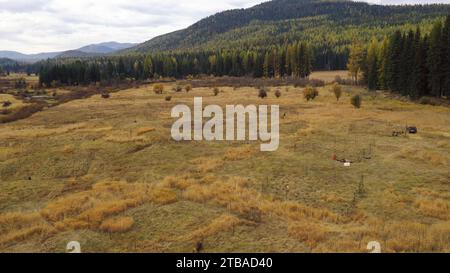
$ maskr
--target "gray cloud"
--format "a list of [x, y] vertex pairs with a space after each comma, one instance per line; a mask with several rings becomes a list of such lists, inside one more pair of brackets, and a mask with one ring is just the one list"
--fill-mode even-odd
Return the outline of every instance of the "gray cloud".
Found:
[[[0, 50], [12, 50], [30, 53], [53, 51], [59, 51], [81, 47], [87, 44], [107, 41], [134, 42], [142, 42], [159, 35], [184, 28], [207, 16], [224, 10], [250, 7], [264, 0], [192, 0], [188, 1], [170, 0], [134, 0], [130, 1], [116, 0], [79, 0], [75, 1], [57, 0], [0, 0]], [[371, 2], [387, 4], [450, 2], [449, 0], [365, 0]]]
[[30, 1], [25, 0], [5, 1], [1, 0], [0, 3], [0, 11], [4, 12], [19, 13], [26, 13], [39, 10], [44, 10], [46, 7], [46, 3], [49, 1], [41, 0], [35, 0], [30, 2]]

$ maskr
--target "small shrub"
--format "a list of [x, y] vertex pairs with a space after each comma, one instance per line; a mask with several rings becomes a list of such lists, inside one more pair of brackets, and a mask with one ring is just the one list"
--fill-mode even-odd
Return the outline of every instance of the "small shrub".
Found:
[[25, 89], [27, 86], [27, 84], [24, 78], [21, 78], [15, 81], [15, 88], [18, 89]]
[[101, 97], [102, 95], [102, 98], [106, 99], [110, 98], [110, 94], [105, 92], [103, 93], [102, 93]]
[[219, 89], [220, 88], [215, 87], [213, 90], [214, 96], [218, 96], [220, 92]]
[[360, 95], [356, 95], [352, 97], [351, 100], [351, 104], [356, 108], [360, 108], [362, 103], [362, 99]]
[[304, 97], [307, 101], [314, 100], [319, 94], [318, 90], [316, 88], [309, 86], [308, 86], [304, 89], [303, 93]]
[[334, 83], [331, 88], [331, 90], [334, 94], [338, 102], [342, 95], [342, 90], [341, 86], [337, 83]]
[[7, 107], [11, 106], [13, 104], [9, 101], [5, 101], [2, 103], [2, 107], [6, 108]]
[[426, 105], [431, 103], [431, 101], [429, 97], [422, 97], [421, 99], [420, 97], [419, 103], [423, 105]]
[[172, 96], [167, 96], [166, 95], [165, 100], [169, 102], [170, 100], [171, 102]]
[[258, 97], [262, 98], [263, 99], [267, 97], [267, 92], [266, 88], [260, 88], [259, 90]]
[[280, 98], [282, 94], [280, 90], [276, 90], [275, 95], [277, 98]]
[[185, 86], [185, 89], [187, 93], [191, 91], [192, 89], [192, 85], [189, 84]]
[[439, 106], [443, 104], [439, 101], [439, 99], [428, 97], [423, 97], [419, 99], [419, 103], [423, 105]]
[[177, 86], [173, 87], [173, 91], [176, 92], [181, 92], [183, 89], [181, 85], [175, 85]]
[[155, 94], [162, 94], [164, 90], [164, 85], [162, 84], [155, 84], [153, 87], [153, 92], [154, 90]]

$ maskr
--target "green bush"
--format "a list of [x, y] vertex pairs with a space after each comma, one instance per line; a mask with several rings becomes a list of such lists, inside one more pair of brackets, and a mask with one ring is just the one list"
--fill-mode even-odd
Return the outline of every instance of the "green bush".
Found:
[[338, 102], [342, 95], [342, 90], [341, 86], [337, 83], [334, 83], [331, 88], [331, 90], [334, 94]]
[[356, 95], [351, 98], [351, 104], [356, 108], [361, 108], [362, 102], [362, 97], [360, 95]]

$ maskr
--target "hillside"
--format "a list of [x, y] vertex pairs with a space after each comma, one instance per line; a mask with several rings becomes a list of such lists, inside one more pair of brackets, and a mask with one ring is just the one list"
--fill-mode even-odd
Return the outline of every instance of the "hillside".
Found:
[[51, 52], [32, 54], [24, 54], [19, 52], [13, 51], [0, 51], [0, 58], [6, 58], [18, 61], [32, 63], [47, 59], [56, 57], [61, 58], [75, 58], [73, 57], [81, 58], [97, 56], [113, 53], [117, 51], [126, 49], [136, 45], [136, 44], [127, 43], [109, 42], [104, 42], [106, 43], [92, 44], [74, 50], [70, 50], [58, 52]]
[[79, 51], [86, 53], [98, 53], [105, 54], [112, 53], [116, 51], [126, 49], [134, 46], [137, 44], [127, 43], [110, 42], [106, 42], [104, 43], [94, 44], [83, 47], [76, 50]]
[[307, 0], [274, 0], [246, 9], [233, 10], [222, 12], [204, 19], [185, 29], [174, 32], [157, 37], [137, 46], [124, 51], [125, 54], [135, 52], [142, 53], [172, 50], [211, 50], [237, 48], [267, 47], [267, 45], [280, 44], [297, 40], [307, 41], [313, 45], [321, 56], [328, 51], [338, 53], [347, 54], [347, 46], [355, 39], [361, 39], [365, 42], [370, 40], [373, 35], [380, 36], [390, 33], [396, 28], [407, 28], [419, 23], [427, 31], [432, 21], [450, 13], [450, 5], [383, 6], [349, 1], [333, 0], [329, 1]]

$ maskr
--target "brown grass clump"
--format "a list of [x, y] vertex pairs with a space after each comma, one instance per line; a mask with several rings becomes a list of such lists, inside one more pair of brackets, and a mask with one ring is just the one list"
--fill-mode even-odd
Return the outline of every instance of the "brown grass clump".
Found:
[[100, 230], [110, 233], [123, 233], [128, 231], [131, 230], [134, 225], [134, 219], [131, 217], [120, 217], [116, 218], [108, 219], [104, 221], [103, 221], [101, 225], [100, 226]]
[[47, 205], [41, 212], [42, 217], [50, 221], [58, 221], [62, 220], [67, 217], [70, 217], [74, 215], [77, 215], [87, 208], [92, 205], [90, 198], [84, 193], [78, 193], [55, 201]]
[[169, 188], [179, 189], [180, 190], [184, 190], [194, 183], [195, 181], [186, 177], [173, 176], [169, 176], [164, 178], [163, 182], [161, 182], [161, 186]]
[[431, 200], [429, 199], [425, 199], [421, 198], [421, 199], [416, 200], [415, 205], [421, 213], [425, 214], [424, 215], [432, 217], [443, 220], [449, 220], [450, 218], [450, 202], [440, 199]]
[[321, 196], [321, 200], [327, 203], [332, 202], [340, 203], [348, 201], [344, 198], [340, 196], [339, 196], [335, 193], [329, 193]]
[[242, 160], [250, 158], [254, 154], [254, 150], [250, 146], [246, 145], [248, 146], [244, 146], [235, 148], [231, 148], [227, 150], [224, 156], [224, 159], [230, 161], [235, 161]]
[[197, 241], [205, 239], [207, 237], [212, 236], [221, 232], [229, 231], [234, 229], [238, 225], [243, 222], [239, 218], [229, 215], [224, 215], [216, 219], [206, 226], [199, 229], [187, 235], [184, 239], [190, 241]]
[[50, 226], [42, 224], [43, 225], [34, 226], [22, 229], [12, 231], [0, 237], [0, 245], [2, 245], [15, 242], [23, 241], [31, 237], [36, 235], [45, 236], [49, 236], [55, 232], [55, 229]]
[[172, 190], [167, 188], [159, 187], [155, 187], [150, 191], [149, 196], [149, 201], [150, 201], [157, 204], [164, 205], [173, 203], [177, 201], [177, 193]]
[[318, 224], [311, 222], [305, 222], [293, 222], [289, 224], [288, 229], [288, 234], [292, 237], [307, 244], [309, 247], [313, 248], [317, 246], [321, 242], [327, 239], [327, 236], [329, 232], [326, 228]]
[[195, 164], [196, 168], [197, 171], [201, 173], [205, 173], [213, 171], [217, 169], [221, 166], [223, 165], [223, 161], [221, 159], [201, 158], [196, 158], [198, 159], [191, 160], [190, 163]]
[[0, 215], [0, 233], [5, 233], [12, 230], [16, 229], [20, 229], [28, 227], [37, 223], [41, 220], [40, 214], [36, 212], [34, 213], [28, 213], [14, 212], [10, 212], [12, 213], [8, 213]]
[[46, 236], [53, 233], [55, 230], [49, 225], [45, 222], [37, 212], [31, 213], [26, 213], [14, 212], [0, 215], [0, 245], [16, 242], [22, 241], [27, 239], [35, 235], [41, 235]]
[[440, 192], [425, 188], [414, 188], [413, 187], [412, 192], [416, 194], [420, 194], [422, 196], [429, 197], [446, 199], [450, 199], [450, 192]]
[[187, 188], [187, 190], [183, 193], [183, 197], [191, 201], [202, 203], [206, 202], [212, 199], [214, 196], [213, 192], [211, 190], [210, 186], [204, 185], [195, 184]]
[[106, 218], [122, 213], [128, 210], [142, 205], [145, 203], [168, 204], [177, 201], [176, 192], [170, 189], [159, 186], [151, 186], [147, 184], [139, 183], [113, 182], [106, 181], [97, 183], [90, 190], [70, 195], [50, 203], [41, 211], [41, 215], [49, 221], [54, 222], [56, 227], [63, 230], [68, 228], [77, 229], [89, 228], [94, 229], [98, 228]]
[[268, 208], [270, 209], [279, 215], [285, 217], [290, 220], [299, 221], [307, 218], [324, 221], [335, 223], [339, 223], [342, 220], [339, 215], [327, 209], [315, 208], [310, 207], [299, 203], [293, 202], [275, 202], [272, 204], [272, 208]]
[[151, 127], [140, 127], [142, 128], [138, 128], [136, 132], [136, 135], [139, 136], [143, 135], [147, 133], [155, 131], [155, 128]]

